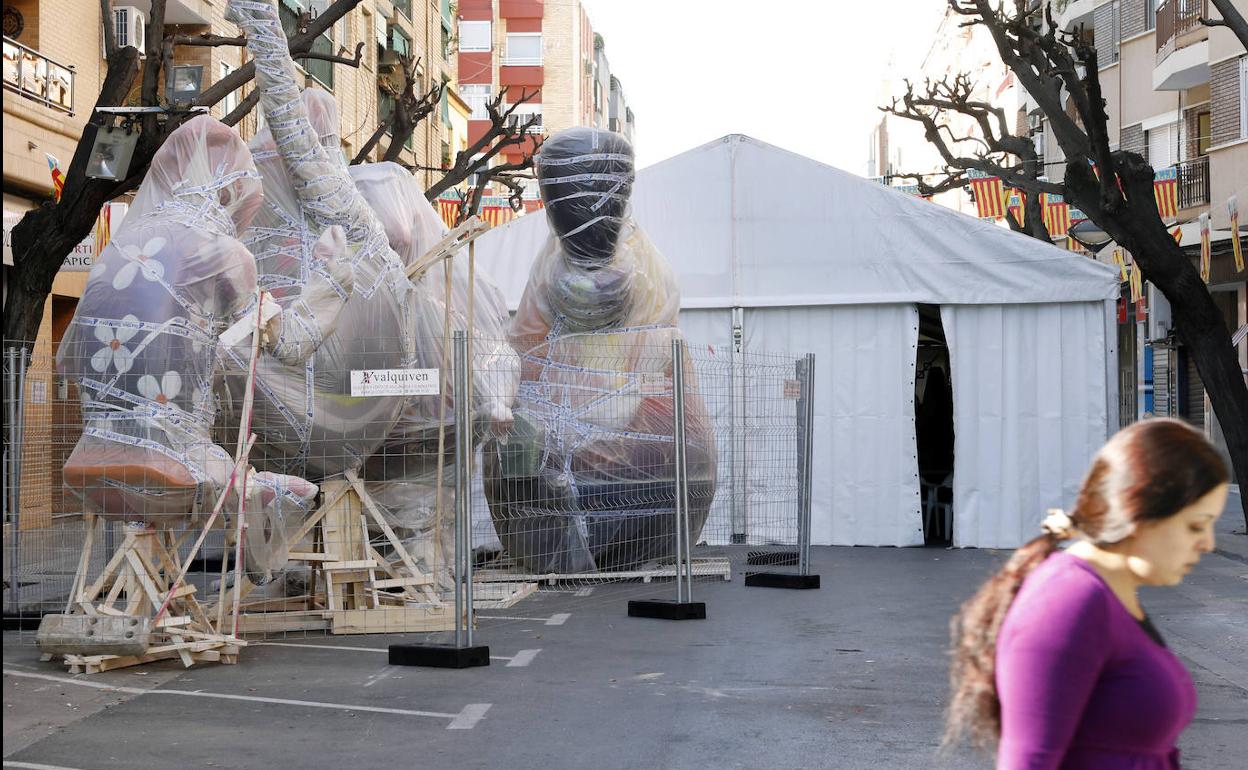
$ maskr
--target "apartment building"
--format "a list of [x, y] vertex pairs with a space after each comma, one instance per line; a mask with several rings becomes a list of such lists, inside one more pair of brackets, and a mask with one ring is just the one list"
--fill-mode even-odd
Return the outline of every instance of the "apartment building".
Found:
[[[1074, 0], [1063, 5], [1056, 22], [1065, 30], [1083, 30], [1098, 49], [1099, 78], [1106, 101], [1111, 145], [1144, 155], [1159, 175], [1177, 178], [1177, 212], [1166, 220], [1181, 229], [1181, 245], [1196, 265], [1200, 258], [1200, 216], [1207, 213], [1212, 227], [1208, 288], [1232, 333], [1239, 331], [1236, 351], [1241, 365], [1248, 374], [1248, 345], [1243, 338], [1248, 316], [1248, 273], [1236, 269], [1232, 251], [1228, 200], [1235, 195], [1241, 208], [1248, 202], [1248, 57], [1243, 46], [1226, 27], [1204, 27], [1198, 19], [1219, 17], [1209, 0]], [[1205, 429], [1216, 441], [1221, 436], [1193, 363], [1173, 334], [1164, 297], [1146, 287], [1145, 299], [1134, 312], [1120, 311], [1120, 420], [1125, 423], [1150, 414], [1179, 416]], [[1061, 160], [1060, 146], [1044, 134], [1042, 121], [1037, 139], [1049, 160]], [[1248, 0], [1234, 0], [1234, 7], [1248, 16]], [[1100, 251], [1100, 259], [1110, 259], [1113, 243]]]
[[[973, 85], [972, 99], [1003, 109], [1007, 115], [1017, 115], [1025, 95], [1012, 72], [1002, 63], [990, 34], [981, 26], [962, 27], [963, 17], [946, 9], [933, 32], [932, 43], [913, 72], [891, 73], [881, 81], [877, 104], [886, 105], [904, 93], [907, 78], [921, 94], [925, 82], [953, 81], [960, 75], [966, 75]], [[944, 162], [937, 149], [926, 139], [923, 127], [917, 122], [882, 113], [870, 136], [866, 175], [888, 185], [914, 190], [913, 180], [894, 178], [898, 174], [928, 174], [926, 181], [933, 184], [943, 178]], [[977, 217], [979, 211], [969, 188], [951, 190], [933, 197], [937, 204]], [[982, 132], [972, 117], [947, 111], [939, 117], [949, 129], [948, 137], [980, 137]], [[952, 148], [956, 153], [971, 155], [983, 148], [977, 143], [966, 143]]]
[[[3, 162], [4, 258], [5, 286], [12, 261], [8, 232], [23, 214], [53, 197], [48, 154], [67, 170], [105, 77], [100, 3], [90, 0], [5, 0], [3, 6]], [[299, 65], [307, 86], [331, 91], [339, 106], [342, 152], [353, 159], [394, 104], [380, 83], [396, 74], [398, 53], [419, 57], [418, 86], [423, 89], [443, 80], [453, 85], [440, 108], [418, 126], [400, 161], [413, 168], [422, 187], [432, 185], [455, 150], [466, 148], [468, 105], [456, 95], [455, 23], [450, 0], [364, 0], [318, 40], [313, 51], [350, 57], [363, 42], [360, 67], [308, 59]], [[52, 435], [59, 427], [77, 425], [75, 406], [67, 385], [53, 376], [51, 357], [83, 291], [96, 248], [91, 236], [73, 254], [54, 280], [27, 378], [25, 432], [29, 450], [23, 470], [23, 527], [34, 526], [57, 509], [58, 469], [64, 460], [55, 451], [73, 445], [74, 438]], [[176, 82], [181, 97], [204, 90], [246, 61], [246, 50], [237, 46], [179, 47], [161, 88], [166, 98], [170, 82]], [[237, 27], [224, 19], [226, 0], [167, 0], [165, 34], [237, 36]], [[151, 0], [112, 0], [120, 43], [143, 48]], [[279, 0], [279, 15], [288, 33], [329, 4], [329, 0]], [[251, 90], [250, 84], [211, 109], [211, 114], [222, 118]], [[245, 140], [254, 135], [262, 118], [255, 110], [237, 126]], [[388, 141], [370, 153], [370, 159], [379, 158]], [[114, 227], [125, 206], [114, 209]]]
[[[618, 79], [611, 76], [603, 38], [593, 32], [589, 17], [579, 0], [461, 0], [459, 6], [458, 65], [460, 92], [472, 110], [469, 123], [469, 141], [479, 138], [489, 127], [485, 105], [506, 87], [509, 101], [526, 94], [532, 98], [518, 108], [516, 114], [521, 121], [537, 115], [533, 139], [501, 155], [499, 162], [515, 162], [535, 145], [538, 136], [549, 135], [573, 126], [592, 126], [615, 129], [631, 137], [635, 122], [623, 99], [623, 90]], [[620, 120], [615, 128], [611, 123], [613, 82], [618, 86]], [[525, 198], [537, 201], [536, 186], [530, 185]]]

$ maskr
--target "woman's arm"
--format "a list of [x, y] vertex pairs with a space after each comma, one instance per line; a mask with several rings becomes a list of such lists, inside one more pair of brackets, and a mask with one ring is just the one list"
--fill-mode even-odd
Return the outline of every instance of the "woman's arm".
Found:
[[996, 680], [1001, 709], [1002, 733], [998, 753], [997, 770], [1039, 770], [1059, 767], [1076, 731], [1108, 657], [1110, 647], [1108, 590], [1091, 575], [1074, 574], [1045, 586], [1044, 594], [1028, 596], [1024, 604], [1011, 608], [1001, 628], [996, 655]]

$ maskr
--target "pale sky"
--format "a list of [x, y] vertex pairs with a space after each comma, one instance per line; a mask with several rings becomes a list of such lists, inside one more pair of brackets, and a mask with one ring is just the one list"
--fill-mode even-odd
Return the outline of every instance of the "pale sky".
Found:
[[621, 80], [628, 103], [636, 115], [638, 167], [644, 167], [730, 133], [742, 133], [857, 174], [865, 174], [870, 129], [880, 118], [881, 86], [891, 58], [899, 75], [915, 73], [947, 5], [945, 0], [797, 0], [770, 3], [705, 0], [582, 0], [595, 31], [603, 35], [611, 72]]

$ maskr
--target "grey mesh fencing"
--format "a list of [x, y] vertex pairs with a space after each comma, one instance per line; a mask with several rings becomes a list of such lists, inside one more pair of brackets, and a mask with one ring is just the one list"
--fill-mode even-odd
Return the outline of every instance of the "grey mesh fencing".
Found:
[[[75, 361], [43, 344], [5, 346], [5, 627], [22, 629], [21, 637], [55, 653], [75, 670], [96, 671], [158, 659], [232, 662], [256, 640], [327, 634], [419, 634], [471, 647], [477, 610], [497, 614], [539, 590], [568, 591], [607, 581], [633, 583], [625, 595], [694, 600], [697, 580], [737, 580], [752, 572], [808, 573], [812, 358], [736, 351], [687, 342], [670, 326], [560, 337], [522, 354], [519, 388], [508, 410], [497, 409], [494, 381], [515, 377], [514, 363], [492, 354], [504, 341], [463, 334], [419, 340], [424, 349], [440, 349], [438, 369], [366, 369], [371, 350], [389, 350], [386, 340], [352, 340], [345, 370], [319, 365], [311, 392], [287, 393], [244, 353], [221, 356], [208, 397], [169, 377], [118, 370], [116, 358], [135, 346], [102, 339]], [[190, 441], [165, 424], [203, 402], [210, 404], [211, 430]], [[156, 368], [176, 372], [180, 364], [167, 351]], [[288, 406], [309, 403], [311, 416]]]

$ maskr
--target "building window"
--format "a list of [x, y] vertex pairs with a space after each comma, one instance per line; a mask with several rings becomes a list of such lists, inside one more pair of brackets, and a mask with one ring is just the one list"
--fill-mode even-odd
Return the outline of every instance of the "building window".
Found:
[[[529, 133], [539, 133], [543, 130], [542, 111], [542, 105], [538, 103], [526, 102], [518, 105], [511, 116], [510, 121], [519, 126], [524, 124], [532, 118], [536, 118], [535, 122], [528, 130]], [[504, 106], [504, 110], [510, 107]]]
[[395, 25], [389, 26], [388, 43], [388, 47], [402, 56], [410, 56], [412, 46], [410, 37], [399, 27]]
[[[334, 86], [334, 63], [318, 59], [300, 59], [297, 63], [308, 75], [326, 88], [332, 91]], [[297, 34], [298, 24], [302, 8], [295, 0], [282, 0], [278, 4], [279, 18], [284, 32], [288, 38]], [[332, 55], [336, 53], [333, 34], [335, 29], [331, 26], [312, 45], [310, 52], [327, 55]]]
[[1239, 60], [1239, 134], [1240, 138], [1248, 138], [1248, 57], [1244, 57]]
[[393, 0], [393, 7], [410, 20], [412, 17], [412, 4], [411, 0]]
[[[236, 109], [239, 103], [238, 91], [236, 90], [227, 94], [220, 103], [221, 105], [221, 115], [222, 119], [227, 116]], [[233, 67], [226, 63], [221, 61], [220, 68], [219, 80], [223, 80], [233, 72]]]
[[491, 21], [459, 21], [459, 52], [488, 52], [492, 49]]
[[1197, 128], [1196, 147], [1197, 156], [1201, 156], [1206, 155], [1211, 144], [1211, 112], [1205, 111], [1197, 114], [1196, 124]]
[[538, 66], [542, 64], [542, 33], [507, 33], [505, 64], [516, 66]]
[[1158, 7], [1165, 0], [1146, 0], [1146, 30], [1152, 30], [1156, 28], [1157, 11]]
[[1146, 131], [1149, 164], [1156, 170], [1170, 167], [1178, 162], [1178, 149], [1180, 141], [1178, 122], [1171, 122]]
[[489, 84], [461, 84], [459, 87], [460, 95], [471, 110], [470, 119], [477, 120], [485, 120], [489, 118], [486, 106], [492, 96]]

